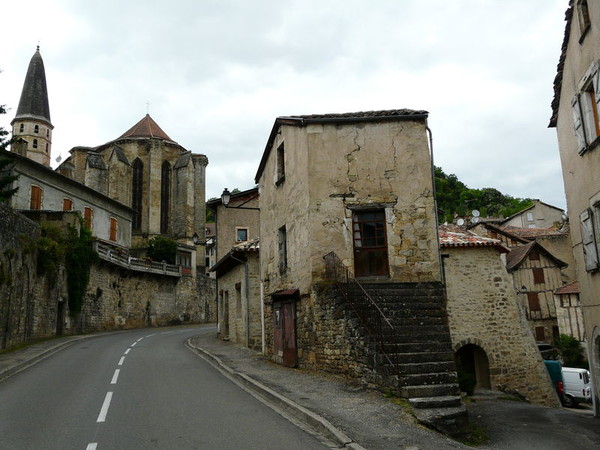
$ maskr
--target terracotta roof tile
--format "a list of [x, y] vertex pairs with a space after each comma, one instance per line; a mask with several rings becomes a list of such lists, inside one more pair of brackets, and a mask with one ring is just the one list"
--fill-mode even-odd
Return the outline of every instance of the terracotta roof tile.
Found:
[[537, 237], [550, 236], [563, 236], [568, 234], [567, 232], [558, 230], [554, 228], [529, 228], [509, 226], [504, 226], [501, 228], [512, 234], [522, 238], [529, 239], [533, 239]]
[[504, 253], [509, 252], [503, 245], [502, 247], [501, 241], [480, 236], [472, 232], [465, 230], [458, 226], [454, 225], [441, 225], [439, 231], [439, 235], [441, 247], [445, 248], [458, 247], [494, 247]]
[[143, 118], [131, 128], [117, 139], [130, 138], [156, 138], [165, 140], [172, 141], [172, 140], [158, 125], [148, 114]]
[[570, 294], [577, 294], [580, 292], [579, 287], [578, 281], [574, 281], [558, 289], [553, 293], [557, 295]]

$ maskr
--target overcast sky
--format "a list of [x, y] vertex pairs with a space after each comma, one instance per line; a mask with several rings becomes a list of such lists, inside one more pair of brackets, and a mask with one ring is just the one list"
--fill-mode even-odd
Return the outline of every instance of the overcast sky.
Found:
[[301, 0], [297, 1], [191, 0], [87, 0], [4, 2], [0, 8], [3, 19], [0, 48], [0, 102], [10, 109], [0, 122], [6, 129], [15, 114], [28, 64], [39, 41], [45, 66], [53, 126], [53, 160], [78, 145], [97, 146], [118, 137], [148, 112], [169, 136], [190, 151], [208, 155], [207, 198], [219, 196], [224, 187], [246, 189], [254, 186], [253, 178], [276, 116], [406, 108], [427, 110], [433, 135], [435, 163], [447, 173], [454, 173], [471, 188], [494, 187], [511, 196], [537, 198], [562, 208], [566, 207], [555, 128], [547, 128], [568, 0]]

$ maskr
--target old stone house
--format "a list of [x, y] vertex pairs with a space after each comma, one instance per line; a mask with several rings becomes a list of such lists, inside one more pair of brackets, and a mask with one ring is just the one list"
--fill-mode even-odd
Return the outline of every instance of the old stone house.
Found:
[[535, 403], [558, 407], [558, 399], [551, 384], [523, 312], [518, 303], [511, 276], [507, 272], [503, 257], [509, 251], [499, 240], [487, 238], [455, 226], [440, 226], [440, 240], [446, 284], [448, 318], [454, 353], [460, 370], [473, 376], [477, 387], [519, 392]]
[[538, 342], [552, 343], [560, 334], [557, 319], [553, 295], [555, 290], [563, 286], [563, 280], [561, 270], [566, 264], [551, 254], [535, 241], [511, 249], [506, 258], [506, 268], [513, 277], [514, 288], [535, 337]]
[[233, 194], [227, 194], [218, 199], [209, 200], [206, 206], [214, 212], [215, 222], [215, 244], [216, 262], [209, 270], [216, 275], [217, 290], [218, 334], [220, 338], [259, 350], [263, 350], [263, 340], [264, 318], [260, 294], [259, 259], [259, 195], [257, 187]]
[[541, 228], [539, 229], [555, 227], [564, 221], [565, 214], [564, 210], [535, 199], [533, 205], [518, 212], [505, 219], [501, 223], [502, 226], [510, 226], [528, 228]]
[[[431, 159], [425, 111], [403, 109], [352, 113], [278, 117], [275, 121], [255, 177], [260, 189], [260, 276], [264, 294], [266, 349], [275, 361], [284, 365], [345, 373], [380, 384], [387, 382], [416, 405], [442, 405], [454, 410], [456, 423], [464, 416], [459, 403], [455, 369], [452, 359], [443, 299]], [[383, 323], [385, 336], [377, 338], [375, 331]], [[326, 280], [333, 277], [341, 282], [336, 287]]]
[[598, 174], [600, 166], [600, 155], [598, 147], [600, 134], [600, 118], [597, 104], [600, 99], [600, 3], [596, 0], [571, 0], [565, 16], [566, 23], [563, 43], [554, 82], [554, 98], [552, 102], [552, 114], [549, 126], [556, 128], [558, 139], [571, 232], [580, 298], [588, 343], [588, 354], [593, 382], [595, 415], [600, 416], [600, 304], [599, 300], [600, 286], [600, 178]]
[[584, 348], [588, 348], [585, 333], [585, 328], [583, 320], [583, 311], [581, 307], [579, 285], [576, 280], [554, 291], [554, 300], [557, 313], [557, 319], [559, 328], [561, 334], [565, 334], [573, 337], [579, 341]]

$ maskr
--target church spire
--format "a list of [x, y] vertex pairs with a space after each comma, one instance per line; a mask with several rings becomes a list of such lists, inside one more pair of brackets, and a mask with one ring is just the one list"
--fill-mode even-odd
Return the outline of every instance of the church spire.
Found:
[[42, 164], [50, 166], [51, 142], [51, 135], [53, 127], [50, 117], [50, 112], [44, 65], [38, 45], [36, 51], [30, 61], [23, 87], [16, 115], [11, 124], [13, 128], [13, 136], [16, 140], [12, 147], [13, 150]]

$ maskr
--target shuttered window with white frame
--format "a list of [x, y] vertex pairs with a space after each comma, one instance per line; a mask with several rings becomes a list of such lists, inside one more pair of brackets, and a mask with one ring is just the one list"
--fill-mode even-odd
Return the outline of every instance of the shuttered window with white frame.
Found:
[[589, 207], [580, 214], [583, 248], [586, 270], [587, 271], [593, 271], [599, 269], [599, 261], [597, 249], [597, 246], [593, 221], [593, 215], [592, 211]]
[[574, 130], [577, 140], [578, 150], [580, 154], [587, 150], [590, 145], [595, 142], [600, 135], [600, 69], [598, 69], [598, 63], [594, 63], [582, 81], [583, 86], [580, 92], [575, 95], [572, 101], [573, 121]]

